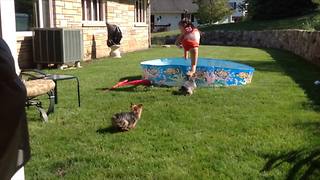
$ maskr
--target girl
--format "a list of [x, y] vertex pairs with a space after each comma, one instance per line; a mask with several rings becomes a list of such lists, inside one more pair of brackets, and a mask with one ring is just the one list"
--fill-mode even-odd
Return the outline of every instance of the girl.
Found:
[[195, 75], [198, 58], [198, 50], [200, 42], [200, 33], [198, 29], [188, 20], [187, 19], [183, 19], [183, 20], [179, 22], [179, 28], [181, 32], [181, 33], [177, 39], [175, 44], [179, 47], [184, 49], [184, 58], [187, 59], [188, 57], [188, 53], [190, 53], [191, 61], [191, 71], [190, 71], [186, 74], [191, 77]]

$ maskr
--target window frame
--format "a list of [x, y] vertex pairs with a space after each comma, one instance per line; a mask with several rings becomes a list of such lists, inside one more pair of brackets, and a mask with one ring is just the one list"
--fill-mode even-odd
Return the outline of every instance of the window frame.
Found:
[[[134, 25], [137, 27], [144, 27], [148, 26], [148, 0], [135, 0], [134, 3]], [[139, 4], [139, 1], [142, 1], [144, 6], [142, 7], [137, 7], [137, 1]], [[140, 17], [141, 20], [141, 11], [143, 11], [143, 21], [138, 21]], [[138, 10], [139, 12], [137, 15]], [[137, 9], [138, 8], [140, 9]]]
[[[94, 2], [93, 0], [83, 0], [81, 1], [82, 17], [82, 25], [85, 26], [106, 26], [106, 8], [105, 6], [106, 4], [104, 0], [96, 0], [96, 4], [95, 7], [99, 7], [100, 8], [96, 8], [96, 12], [94, 12]], [[99, 19], [97, 20], [88, 20], [87, 6], [87, 2], [89, 1], [91, 3], [90, 8], [91, 14], [90, 12], [91, 18], [89, 19], [95, 19], [95, 14], [97, 15], [96, 19]]]
[[[36, 11], [40, 14], [34, 14], [34, 17], [35, 15], [37, 20], [38, 26], [39, 27], [30, 27], [33, 28], [44, 28], [43, 10], [43, 0], [35, 0], [33, 4], [33, 11]], [[49, 9], [48, 7], [49, 13], [49, 27], [53, 27], [53, 21], [52, 0], [48, 0]], [[21, 37], [32, 37], [33, 35], [32, 29], [28, 31], [16, 31], [16, 36]], [[16, 11], [15, 13], [17, 13]]]

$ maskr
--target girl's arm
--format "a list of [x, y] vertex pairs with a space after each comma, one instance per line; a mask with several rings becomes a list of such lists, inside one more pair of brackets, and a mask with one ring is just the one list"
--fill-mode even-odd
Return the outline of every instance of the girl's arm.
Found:
[[181, 47], [181, 43], [183, 38], [183, 34], [180, 34], [177, 38], [175, 42], [175, 45], [180, 48]]

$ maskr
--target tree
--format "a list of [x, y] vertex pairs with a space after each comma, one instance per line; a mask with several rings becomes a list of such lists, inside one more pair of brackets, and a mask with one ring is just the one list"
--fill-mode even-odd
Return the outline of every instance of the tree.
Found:
[[317, 6], [314, 1], [320, 1], [318, 0], [265, 0], [248, 0], [248, 4], [249, 4], [248, 10], [249, 16], [253, 19], [276, 19], [295, 16], [303, 15], [304, 14], [314, 10]]
[[320, 2], [320, 0], [312, 0], [312, 2], [318, 6], [319, 6]]
[[198, 12], [197, 13], [197, 17], [200, 23], [205, 24], [209, 23], [210, 24], [216, 23], [217, 22], [221, 20], [225, 17], [231, 14], [231, 12], [232, 12], [227, 0], [197, 0], [196, 3], [198, 4], [199, 8]]

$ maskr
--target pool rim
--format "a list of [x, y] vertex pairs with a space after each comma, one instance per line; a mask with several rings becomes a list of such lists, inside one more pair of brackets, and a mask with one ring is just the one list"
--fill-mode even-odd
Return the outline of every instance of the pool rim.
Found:
[[[236, 65], [239, 65], [243, 67], [243, 68], [232, 67], [214, 66], [206, 65], [208, 66], [202, 65], [198, 65], [197, 68], [206, 67], [211, 67], [225, 69], [243, 70], [246, 71], [255, 71], [255, 68], [251, 66], [237, 62], [234, 62], [234, 60], [228, 59], [222, 59], [204, 58], [199, 58], [198, 60], [212, 61], [216, 61], [225, 62]], [[178, 58], [174, 57], [172, 58], [160, 58], [151, 60], [147, 60], [140, 62], [140, 65], [143, 66], [153, 66], [157, 67], [172, 66], [189, 66], [191, 65], [173, 64], [161, 64], [163, 65], [157, 64], [153, 64], [150, 62], [169, 60], [175, 60], [179, 61], [180, 60], [187, 61], [183, 58]]]

